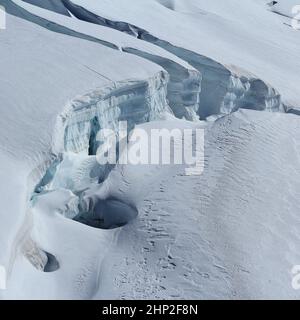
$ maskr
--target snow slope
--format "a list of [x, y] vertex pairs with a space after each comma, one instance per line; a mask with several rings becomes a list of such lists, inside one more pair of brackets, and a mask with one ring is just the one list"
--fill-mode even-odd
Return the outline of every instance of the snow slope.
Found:
[[41, 7], [45, 9], [53, 11], [67, 16], [70, 16], [70, 14], [62, 2], [63, 1], [51, 0], [44, 1], [34, 0], [25, 0], [25, 2]]
[[[163, 299], [225, 299], [274, 299], [299, 298], [299, 293], [291, 287], [291, 266], [299, 262], [299, 218], [298, 214], [299, 202], [299, 159], [300, 145], [298, 139], [300, 124], [298, 117], [291, 115], [270, 114], [247, 110], [238, 112], [228, 117], [220, 119], [207, 128], [206, 136], [205, 171], [201, 177], [186, 177], [182, 167], [173, 167], [168, 177], [161, 173], [165, 170], [160, 168], [155, 177], [158, 186], [155, 190], [143, 189], [137, 196], [135, 192], [153, 178], [146, 169], [142, 175], [133, 168], [126, 167], [121, 177], [117, 169], [106, 182], [113, 189], [116, 178], [121, 190], [114, 192], [121, 193], [126, 189], [126, 195], [138, 200], [139, 218], [121, 231], [113, 254], [104, 259], [102, 285], [106, 290], [98, 290], [97, 298], [131, 298], [144, 299], [149, 297]], [[103, 189], [99, 189], [100, 196]]]
[[[0, 0], [7, 12], [7, 28], [0, 31], [0, 68], [5, 76], [0, 78], [0, 187], [2, 203], [0, 214], [0, 262], [8, 271], [7, 290], [0, 290], [1, 299], [106, 299], [141, 298], [182, 299], [299, 298], [299, 292], [292, 287], [292, 267], [300, 263], [298, 229], [300, 144], [298, 140], [300, 127], [299, 72], [299, 33], [288, 25], [288, 18], [274, 13], [263, 0], [226, 1], [182, 0], [25, 0]], [[97, 133], [100, 128], [117, 129], [119, 120], [127, 120], [131, 129], [205, 129], [205, 170], [201, 176], [185, 176], [186, 165], [117, 165], [113, 168], [100, 166], [96, 160]], [[282, 0], [275, 6], [284, 14], [291, 2]], [[174, 142], [177, 149], [182, 140]]]

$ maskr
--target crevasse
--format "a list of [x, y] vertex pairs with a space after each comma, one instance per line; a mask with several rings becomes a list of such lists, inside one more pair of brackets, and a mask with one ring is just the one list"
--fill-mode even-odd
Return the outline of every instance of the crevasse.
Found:
[[[165, 40], [159, 39], [145, 30], [129, 23], [118, 21], [113, 21], [95, 14], [80, 6], [73, 3], [69, 0], [62, 0], [63, 3], [70, 12], [79, 19], [111, 28], [115, 29], [156, 45], [173, 54], [185, 61], [199, 71], [202, 76], [201, 90], [199, 102], [198, 115], [202, 120], [212, 115], [227, 114], [241, 108], [257, 110], [276, 111], [284, 112], [286, 108], [282, 102], [280, 94], [273, 88], [262, 80], [239, 70], [234, 70], [198, 53], [192, 51], [172, 44]], [[177, 110], [175, 102], [175, 110]]]
[[167, 87], [169, 79], [167, 72], [162, 71], [147, 80], [142, 81], [130, 80], [111, 84], [105, 87], [77, 98], [71, 102], [60, 116], [56, 128], [56, 139], [54, 145], [55, 153], [68, 152], [91, 154], [96, 154], [92, 144], [96, 133], [101, 129], [117, 129], [119, 121], [127, 121], [129, 130], [133, 129], [134, 125], [162, 118], [167, 113], [172, 114], [167, 99]]
[[[66, 210], [62, 210], [61, 214], [70, 219], [77, 218], [80, 222], [93, 225], [94, 221], [90, 216], [86, 217], [90, 212], [83, 211], [80, 199], [82, 191], [90, 187], [92, 183], [97, 183], [105, 178], [111, 167], [99, 165], [96, 160], [97, 142], [97, 132], [102, 128], [111, 129], [118, 133], [119, 121], [127, 121], [128, 130], [132, 130], [135, 125], [153, 120], [162, 119], [173, 114], [168, 104], [167, 97], [167, 89], [169, 78], [167, 71], [162, 71], [145, 80], [130, 80], [112, 83], [104, 87], [76, 98], [67, 105], [65, 109], [58, 118], [54, 134], [53, 149], [54, 159], [47, 169], [45, 174], [35, 188], [31, 201], [32, 208], [39, 204], [39, 198], [44, 199], [54, 191], [61, 194], [61, 197], [70, 197], [72, 204], [68, 205]], [[51, 253], [42, 251], [32, 237], [27, 238], [22, 250], [24, 254], [36, 268], [45, 272], [59, 267]], [[128, 209], [128, 220], [136, 214], [135, 209], [115, 199], [109, 199], [103, 205], [116, 211], [126, 208]], [[112, 216], [116, 218], [104, 223], [102, 227], [108, 228], [126, 223], [118, 216]], [[94, 214], [101, 215], [103, 210], [97, 209]]]

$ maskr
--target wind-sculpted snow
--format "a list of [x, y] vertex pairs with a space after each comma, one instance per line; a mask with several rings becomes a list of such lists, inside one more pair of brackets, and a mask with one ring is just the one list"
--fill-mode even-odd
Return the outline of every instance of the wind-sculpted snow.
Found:
[[[182, 168], [168, 168], [172, 172], [168, 174], [163, 168], [147, 169], [117, 166], [103, 186], [87, 194], [93, 201], [107, 192], [119, 197], [126, 194], [127, 199], [133, 199], [139, 211], [139, 218], [122, 230], [114, 249], [116, 255], [106, 257], [102, 266], [103, 273], [107, 275], [101, 285], [108, 290], [98, 290], [96, 298], [137, 299], [151, 298], [164, 299], [237, 299], [299, 298], [299, 292], [293, 289], [291, 283], [291, 268], [300, 258], [298, 247], [300, 242], [298, 230], [300, 226], [298, 213], [299, 201], [299, 162], [300, 146], [298, 138], [300, 127], [300, 120], [298, 116], [245, 110], [240, 110], [209, 125], [206, 132], [205, 170], [201, 177], [188, 177], [183, 174]], [[155, 190], [144, 187], [148, 182], [155, 180], [158, 186]], [[119, 186], [119, 190], [112, 190], [115, 184]]]
[[54, 12], [62, 14], [68, 16], [70, 16], [69, 12], [63, 4], [61, 0], [42, 0], [44, 1], [36, 0], [22, 0], [22, 1], [35, 5], [39, 6], [48, 10], [54, 11]]
[[6, 0], [0, 0], [0, 4], [4, 6], [7, 13], [9, 14], [23, 19], [36, 24], [49, 30], [59, 33], [82, 39], [85, 39], [94, 42], [100, 43], [110, 48], [119, 49], [108, 41], [102, 41], [95, 37], [84, 34], [80, 32], [77, 32], [65, 26], [57, 24], [48, 20], [44, 19], [40, 16], [23, 9], [22, 5], [16, 5], [16, 3], [25, 5], [28, 3], [24, 3], [23, 0], [18, 1]]
[[174, 10], [175, 8], [176, 0], [157, 0], [157, 2], [158, 2], [167, 8], [171, 10]]

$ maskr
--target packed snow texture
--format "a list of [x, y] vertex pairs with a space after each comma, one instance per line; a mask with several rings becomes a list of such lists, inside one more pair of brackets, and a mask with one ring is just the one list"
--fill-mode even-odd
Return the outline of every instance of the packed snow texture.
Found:
[[[299, 298], [299, 292], [292, 287], [292, 267], [300, 264], [299, 215], [300, 165], [300, 101], [298, 84], [300, 80], [300, 32], [290, 27], [290, 9], [294, 1], [282, 0], [273, 6], [262, 0], [209, 0], [0, 0], [7, 13], [7, 28], [0, 31], [0, 67], [4, 76], [0, 78], [0, 189], [2, 201], [0, 236], [0, 265], [7, 269], [7, 290], [0, 290], [1, 299], [110, 299], [139, 298], [180, 299]], [[95, 157], [99, 142], [96, 137], [101, 127], [117, 131], [119, 121], [128, 121], [128, 129], [205, 129], [204, 173], [200, 176], [185, 176], [186, 165], [130, 165], [100, 166]], [[183, 142], [179, 139], [173, 143], [176, 149]]]
[[277, 1], [274, 1], [274, 3], [271, 2], [270, 5], [270, 9], [274, 12], [282, 15], [288, 17], [292, 18], [295, 17], [295, 13], [293, 13], [293, 8], [298, 5], [300, 5], [299, 1], [295, 0], [281, 0]]

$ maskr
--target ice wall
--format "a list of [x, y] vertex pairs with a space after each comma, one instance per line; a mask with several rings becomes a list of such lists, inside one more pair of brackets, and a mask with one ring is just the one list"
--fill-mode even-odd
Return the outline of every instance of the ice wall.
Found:
[[169, 76], [165, 71], [162, 71], [145, 81], [127, 81], [111, 84], [113, 85], [89, 93], [84, 96], [74, 100], [61, 117], [58, 131], [63, 134], [59, 135], [59, 139], [63, 138], [63, 141], [57, 142], [60, 147], [60, 151], [90, 154], [95, 154], [95, 150], [91, 144], [100, 128], [117, 130], [119, 121], [127, 121], [128, 129], [132, 130], [136, 124], [147, 122], [152, 120], [156, 120], [163, 117], [165, 113], [172, 113], [167, 102], [167, 87]]

